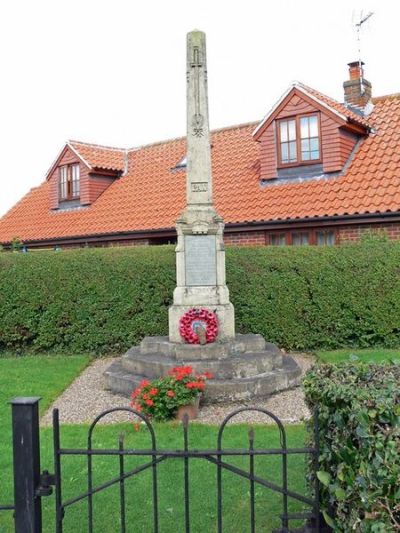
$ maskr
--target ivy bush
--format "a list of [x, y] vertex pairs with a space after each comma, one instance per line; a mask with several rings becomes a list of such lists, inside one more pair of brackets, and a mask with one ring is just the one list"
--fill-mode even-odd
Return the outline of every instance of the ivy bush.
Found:
[[338, 532], [361, 532], [390, 533], [400, 530], [400, 364], [371, 364], [347, 362], [336, 365], [319, 365], [308, 372], [303, 383], [307, 402], [312, 411], [319, 410], [320, 468], [317, 474], [321, 484], [321, 495], [326, 521]]
[[[168, 307], [171, 303], [175, 280], [175, 255], [173, 246], [142, 247], [68, 250], [0, 254], [0, 351], [61, 351], [73, 353], [88, 352], [97, 354], [122, 352], [148, 335], [167, 335]], [[400, 346], [400, 242], [377, 242], [373, 239], [368, 242], [338, 247], [227, 247], [227, 280], [235, 310], [237, 331], [259, 333], [286, 349], [307, 350], [316, 348], [363, 347], [374, 346], [393, 347]]]

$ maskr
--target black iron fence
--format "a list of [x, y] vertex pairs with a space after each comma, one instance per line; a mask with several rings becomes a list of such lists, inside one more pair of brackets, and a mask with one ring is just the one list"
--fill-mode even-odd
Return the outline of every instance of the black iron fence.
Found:
[[[279, 533], [289, 533], [293, 531], [316, 532], [326, 531], [320, 514], [319, 497], [319, 483], [316, 475], [311, 497], [288, 488], [288, 456], [310, 455], [316, 470], [318, 469], [318, 416], [315, 417], [315, 443], [314, 447], [288, 448], [285, 428], [279, 418], [267, 410], [255, 407], [238, 409], [227, 416], [219, 428], [216, 449], [189, 449], [189, 426], [187, 418], [183, 421], [183, 449], [158, 449], [155, 431], [149, 420], [139, 412], [129, 408], [116, 408], [105, 411], [97, 416], [89, 428], [86, 448], [78, 449], [62, 448], [60, 440], [59, 410], [53, 410], [54, 468], [54, 475], [40, 469], [40, 451], [38, 404], [40, 398], [16, 398], [11, 402], [12, 408], [14, 475], [14, 504], [0, 506], [0, 511], [14, 511], [15, 533], [42, 533], [42, 498], [55, 493], [55, 533], [62, 533], [64, 519], [69, 509], [79, 502], [86, 502], [87, 514], [87, 532], [94, 533], [94, 495], [112, 486], [119, 488], [119, 524], [116, 530], [125, 533], [127, 527], [126, 510], [126, 481], [147, 470], [151, 472], [152, 498], [152, 515], [149, 519], [149, 532], [160, 533], [158, 468], [160, 464], [172, 458], [183, 459], [183, 486], [184, 532], [190, 533], [192, 525], [191, 514], [190, 463], [191, 459], [202, 459], [216, 467], [216, 532], [224, 532], [223, 497], [224, 486], [222, 472], [226, 470], [249, 482], [249, 524], [245, 529], [253, 533], [257, 531], [256, 509], [256, 487], [260, 486], [279, 494], [281, 502], [280, 525]], [[109, 414], [118, 411], [127, 412], [140, 418], [149, 432], [151, 446], [147, 449], [134, 449], [125, 447], [123, 435], [119, 437], [117, 448], [94, 448], [93, 443], [93, 433], [98, 423]], [[257, 411], [274, 422], [278, 428], [280, 444], [278, 448], [255, 448], [253, 428], [248, 431], [248, 444], [246, 448], [229, 449], [223, 448], [223, 435], [228, 422], [243, 411]], [[71, 498], [63, 499], [62, 463], [69, 456], [80, 456], [86, 458], [87, 468], [87, 490]], [[119, 459], [119, 474], [100, 484], [94, 484], [93, 456], [113, 456]], [[275, 456], [281, 459], [281, 484], [255, 474], [255, 459], [261, 456]], [[128, 456], [142, 457], [145, 462], [132, 469], [126, 469], [125, 461]], [[289, 512], [289, 500], [300, 502], [306, 510], [299, 512]], [[246, 468], [228, 461], [235, 457], [247, 457]], [[295, 519], [307, 522], [301, 529], [292, 529], [290, 525]], [[260, 524], [260, 531], [266, 528]]]

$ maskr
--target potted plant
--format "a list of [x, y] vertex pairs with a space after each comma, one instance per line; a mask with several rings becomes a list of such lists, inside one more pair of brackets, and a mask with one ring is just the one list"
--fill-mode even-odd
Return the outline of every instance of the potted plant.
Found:
[[157, 421], [163, 421], [175, 418], [182, 419], [185, 413], [191, 418], [197, 418], [200, 396], [206, 386], [206, 380], [213, 377], [211, 373], [207, 372], [200, 374], [194, 373], [192, 366], [179, 366], [172, 369], [167, 375], [151, 381], [143, 379], [138, 388], [133, 391], [131, 405], [134, 409]]

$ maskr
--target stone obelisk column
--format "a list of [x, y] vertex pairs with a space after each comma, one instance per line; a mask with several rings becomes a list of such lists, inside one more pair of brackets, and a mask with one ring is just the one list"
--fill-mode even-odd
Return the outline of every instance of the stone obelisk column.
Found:
[[187, 206], [176, 223], [177, 235], [176, 261], [177, 281], [173, 303], [169, 311], [169, 341], [177, 343], [184, 343], [179, 331], [179, 321], [185, 312], [192, 308], [205, 308], [216, 313], [218, 321], [218, 336], [215, 342], [225, 342], [235, 338], [234, 320], [234, 309], [229, 300], [229, 294], [225, 278], [225, 254], [223, 240], [224, 222], [214, 209], [212, 191], [211, 153], [209, 133], [206, 52], [206, 41], [204, 32], [194, 30], [187, 35]]

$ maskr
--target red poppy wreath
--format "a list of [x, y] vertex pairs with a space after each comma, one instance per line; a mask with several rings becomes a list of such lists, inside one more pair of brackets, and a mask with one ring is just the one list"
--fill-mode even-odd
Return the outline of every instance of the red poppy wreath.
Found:
[[184, 338], [187, 343], [192, 344], [202, 344], [211, 343], [215, 341], [218, 334], [218, 325], [216, 313], [203, 308], [198, 309], [192, 308], [185, 313], [180, 319], [179, 326], [180, 335]]

